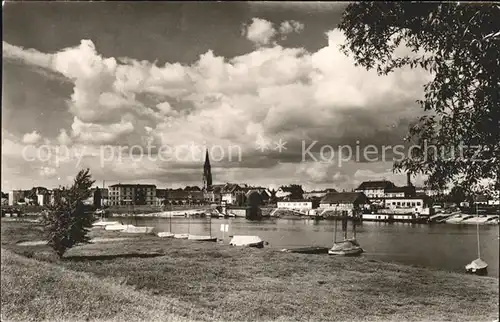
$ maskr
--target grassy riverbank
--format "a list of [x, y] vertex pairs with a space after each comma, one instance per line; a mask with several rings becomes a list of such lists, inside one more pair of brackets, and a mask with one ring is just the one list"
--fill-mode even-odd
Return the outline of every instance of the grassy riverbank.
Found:
[[[369, 260], [365, 258], [341, 258], [322, 255], [287, 254], [268, 249], [235, 248], [214, 243], [198, 243], [185, 240], [161, 239], [154, 236], [125, 236], [133, 239], [122, 241], [97, 243], [74, 248], [67, 253], [64, 260], [58, 260], [46, 246], [18, 246], [16, 242], [41, 239], [41, 229], [34, 223], [2, 222], [2, 320], [23, 320], [38, 315], [39, 319], [70, 319], [155, 320], [159, 319], [234, 320], [442, 320], [492, 321], [498, 318], [498, 278], [478, 277]], [[92, 232], [93, 237], [125, 237], [122, 233]]]

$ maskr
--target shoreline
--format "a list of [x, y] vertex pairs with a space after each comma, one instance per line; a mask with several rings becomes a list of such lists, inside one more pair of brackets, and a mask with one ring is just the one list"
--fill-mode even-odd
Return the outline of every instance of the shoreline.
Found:
[[[159, 317], [176, 313], [188, 320], [376, 320], [481, 320], [492, 321], [498, 318], [498, 277], [483, 277], [359, 257], [343, 257], [287, 253], [271, 249], [257, 249], [186, 240], [160, 238], [152, 235], [133, 235], [129, 240], [111, 241], [82, 245], [69, 250], [60, 261], [47, 245], [19, 246], [15, 243], [22, 238], [26, 241], [39, 239], [42, 233], [39, 226], [29, 223], [4, 222], [2, 226], [2, 286], [8, 285], [2, 295], [2, 316], [8, 320], [18, 317], [23, 321], [41, 310], [47, 321], [62, 316], [67, 320], [85, 317], [95, 320], [123, 318], [120, 312], [127, 311], [131, 303], [144, 314], [148, 303], [174, 303], [170, 306], [155, 309]], [[102, 231], [91, 231], [90, 238], [120, 237], [127, 234]], [[33, 296], [41, 297], [45, 304], [42, 308], [29, 299]], [[134, 300], [117, 301], [115, 291], [126, 297], [133, 295]], [[131, 313], [130, 320], [142, 320], [145, 315]], [[81, 287], [81, 277], [88, 281], [85, 287]], [[80, 304], [89, 300], [94, 302], [89, 306]]]

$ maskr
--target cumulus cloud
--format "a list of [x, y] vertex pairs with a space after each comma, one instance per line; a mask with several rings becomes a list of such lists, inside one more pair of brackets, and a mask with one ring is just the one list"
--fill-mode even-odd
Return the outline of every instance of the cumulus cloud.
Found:
[[72, 141], [70, 137], [65, 129], [61, 129], [60, 132], [59, 136], [57, 138], [58, 143], [62, 145], [69, 145], [73, 142]]
[[272, 44], [276, 44], [272, 41], [276, 36], [281, 35], [281, 39], [285, 39], [287, 35], [293, 32], [300, 33], [304, 28], [304, 24], [294, 20], [283, 21], [279, 26], [277, 30], [273, 23], [264, 19], [260, 18], [252, 18], [252, 23], [243, 26], [243, 33], [247, 38], [258, 46], [262, 46]]
[[289, 20], [291, 21], [285, 21], [281, 23], [279, 30], [282, 35], [282, 38], [286, 37], [286, 35], [293, 32], [300, 33], [304, 28], [304, 24], [294, 20]]
[[[91, 40], [82, 40], [78, 46], [48, 54], [4, 44], [4, 55], [62, 74], [73, 82], [73, 93], [68, 97], [69, 111], [73, 117], [71, 129], [62, 129], [57, 140], [59, 144], [79, 144], [97, 147], [102, 144], [121, 145], [144, 144], [145, 140], [153, 140], [155, 144], [179, 145], [193, 143], [226, 147], [236, 145], [241, 148], [243, 158], [242, 162], [223, 165], [227, 171], [220, 175], [221, 179], [240, 179], [240, 173], [247, 175], [254, 169], [264, 167], [271, 172], [259, 171], [258, 177], [265, 181], [274, 175], [289, 178], [291, 172], [312, 184], [321, 184], [333, 181], [357, 180], [371, 175], [347, 173], [347, 168], [337, 169], [335, 164], [323, 165], [309, 163], [300, 165], [302, 141], [319, 141], [315, 154], [322, 144], [351, 144], [357, 140], [367, 144], [396, 141], [406, 132], [408, 122], [420, 113], [414, 102], [422, 95], [422, 85], [431, 79], [428, 74], [419, 70], [400, 70], [385, 76], [354, 66], [354, 62], [339, 51], [338, 47], [344, 40], [343, 34], [336, 29], [327, 33], [328, 44], [314, 53], [301, 48], [285, 48], [276, 44], [269, 47], [261, 46], [248, 53], [228, 59], [209, 51], [201, 55], [191, 66], [170, 62], [162, 66], [150, 62], [101, 56]], [[146, 165], [137, 162], [137, 170], [127, 168], [126, 163], [113, 169], [119, 176], [136, 171], [142, 176], [182, 176], [182, 169], [189, 169], [186, 178], [200, 178], [198, 161], [186, 162], [173, 160], [168, 162]], [[303, 25], [295, 21], [283, 22], [277, 31], [269, 21], [255, 17], [245, 31], [247, 38], [261, 45], [270, 45], [276, 35], [302, 31]], [[282, 139], [288, 142], [286, 153], [259, 155], [254, 145], [259, 137], [272, 143]], [[99, 160], [89, 155], [85, 162], [95, 166]], [[26, 135], [34, 141], [35, 132]], [[289, 162], [281, 164], [280, 159]]]
[[273, 26], [272, 22], [259, 18], [253, 18], [251, 24], [245, 27], [244, 33], [247, 38], [248, 39], [258, 45], [266, 45], [270, 43], [272, 38], [276, 35], [276, 30]]
[[40, 134], [36, 131], [34, 131], [30, 133], [26, 133], [23, 137], [23, 143], [30, 144], [35, 144], [39, 142], [42, 138]]

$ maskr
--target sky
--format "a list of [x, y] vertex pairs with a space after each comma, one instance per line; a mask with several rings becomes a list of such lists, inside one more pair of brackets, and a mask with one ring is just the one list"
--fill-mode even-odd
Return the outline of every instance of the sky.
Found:
[[[403, 143], [409, 126], [423, 113], [415, 101], [423, 96], [423, 86], [432, 77], [421, 69], [403, 69], [386, 76], [355, 66], [353, 60], [338, 50], [346, 39], [336, 27], [346, 6], [342, 3], [293, 2], [289, 3], [267, 2], [8, 2], [3, 9], [2, 152], [2, 191], [43, 186], [50, 188], [70, 184], [79, 169], [88, 167], [97, 184], [129, 183], [152, 183], [160, 187], [201, 186], [205, 148], [210, 153], [214, 183], [236, 182], [269, 187], [297, 183], [309, 190], [331, 188], [351, 190], [365, 180], [387, 179], [401, 185], [406, 182], [406, 175], [392, 172], [394, 147]], [[409, 53], [403, 44], [396, 52], [403, 55]], [[416, 177], [414, 182], [421, 185], [423, 177]], [[364, 152], [369, 145], [373, 151]]]

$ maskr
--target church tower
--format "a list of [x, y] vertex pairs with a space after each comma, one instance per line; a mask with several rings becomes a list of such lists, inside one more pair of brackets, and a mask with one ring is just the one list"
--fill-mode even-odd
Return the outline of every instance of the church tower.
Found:
[[206, 150], [206, 154], [203, 172], [203, 189], [206, 191], [210, 189], [212, 185], [212, 181], [211, 166], [210, 164], [208, 150]]

